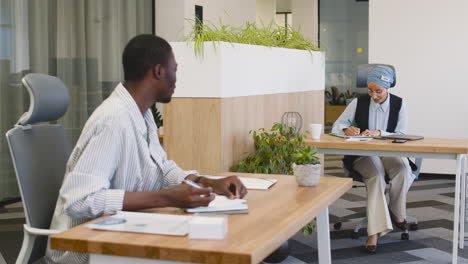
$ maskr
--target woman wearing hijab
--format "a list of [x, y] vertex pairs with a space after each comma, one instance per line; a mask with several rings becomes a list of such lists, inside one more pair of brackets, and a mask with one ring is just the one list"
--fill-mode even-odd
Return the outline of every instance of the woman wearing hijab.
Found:
[[[378, 238], [392, 231], [392, 222], [400, 229], [405, 230], [407, 224], [405, 219], [406, 215], [406, 195], [415, 177], [412, 173], [408, 159], [399, 157], [355, 156], [345, 156], [344, 162], [346, 167], [350, 168], [361, 175], [367, 189], [367, 215], [368, 225], [367, 229], [368, 237], [365, 248], [370, 254], [376, 251]], [[367, 79], [368, 94], [353, 100], [334, 124], [331, 132], [351, 136], [361, 135], [368, 136], [386, 136], [394, 134], [405, 134], [407, 127], [407, 115], [405, 103], [403, 99], [388, 92], [395, 79], [395, 72], [388, 66], [376, 66], [368, 72]], [[390, 181], [389, 201], [387, 206], [385, 194], [385, 175], [387, 175]]]

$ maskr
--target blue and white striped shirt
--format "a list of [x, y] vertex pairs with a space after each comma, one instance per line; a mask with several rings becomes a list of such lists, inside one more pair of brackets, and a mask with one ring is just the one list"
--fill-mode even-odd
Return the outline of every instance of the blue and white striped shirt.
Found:
[[[50, 229], [65, 230], [103, 215], [113, 214], [122, 209], [125, 192], [152, 191], [179, 184], [190, 173], [184, 171], [177, 166], [175, 162], [168, 160], [165, 152], [161, 146], [157, 134], [157, 127], [150, 109], [142, 115], [135, 101], [123, 85], [119, 84], [112, 93], [94, 112], [86, 123], [78, 141], [69, 159], [63, 184], [61, 188]], [[47, 252], [47, 260], [57, 263], [86, 263], [89, 255], [78, 253], [52, 250], [49, 248]]]

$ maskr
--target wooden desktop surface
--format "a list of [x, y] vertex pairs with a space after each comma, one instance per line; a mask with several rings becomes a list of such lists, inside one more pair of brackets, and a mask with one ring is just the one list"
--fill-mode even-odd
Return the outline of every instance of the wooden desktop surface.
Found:
[[325, 134], [323, 134], [319, 140], [315, 140], [309, 139], [305, 140], [308, 145], [325, 149], [339, 149], [362, 150], [389, 151], [410, 152], [437, 153], [462, 154], [468, 154], [468, 139], [455, 139], [433, 138], [426, 138], [421, 140], [409, 141], [402, 143], [392, 143], [392, 140], [383, 140], [373, 139], [368, 142], [350, 141], [346, 141], [346, 139]]
[[[224, 240], [195, 240], [184, 237], [92, 230], [81, 225], [51, 237], [51, 248], [56, 249], [101, 254], [160, 259], [177, 261], [207, 263], [257, 263], [261, 261], [284, 242], [291, 237], [316, 216], [350, 189], [352, 185], [352, 180], [348, 178], [322, 177], [317, 187], [301, 187], [296, 184], [294, 176], [282, 175], [249, 174], [233, 173], [224, 173], [220, 175], [237, 175], [241, 176], [279, 179], [279, 181], [268, 190], [250, 190], [246, 197], [249, 207], [249, 215], [228, 215], [228, 232]], [[180, 213], [180, 209], [174, 209], [168, 211]], [[161, 209], [151, 211], [160, 213]]]

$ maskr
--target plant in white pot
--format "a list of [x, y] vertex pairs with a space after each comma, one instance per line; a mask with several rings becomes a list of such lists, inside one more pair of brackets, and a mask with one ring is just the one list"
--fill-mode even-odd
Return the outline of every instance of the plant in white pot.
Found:
[[302, 186], [314, 186], [318, 184], [321, 174], [321, 170], [320, 161], [316, 154], [316, 149], [313, 149], [308, 146], [299, 150], [293, 154], [294, 163], [292, 165], [295, 177], [298, 184]]

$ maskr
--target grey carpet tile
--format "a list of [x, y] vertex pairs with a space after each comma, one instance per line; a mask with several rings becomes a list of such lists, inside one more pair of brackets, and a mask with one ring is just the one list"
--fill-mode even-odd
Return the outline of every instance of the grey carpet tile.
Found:
[[[406, 251], [408, 254], [416, 256], [430, 263], [450, 263], [452, 258], [451, 254], [448, 253], [434, 248], [421, 248], [423, 249], [419, 249]], [[468, 260], [466, 258], [460, 257], [459, 257], [457, 262], [461, 264], [468, 264]]]
[[345, 194], [340, 198], [348, 201], [356, 202], [354, 201], [365, 201], [367, 197], [363, 196], [350, 193], [347, 193]]
[[420, 190], [431, 190], [445, 188], [454, 188], [456, 184], [452, 183], [445, 183], [443, 184], [429, 184], [421, 185], [413, 184], [410, 189], [411, 190], [415, 191]]
[[7, 263], [15, 263], [15, 261], [20, 249], [22, 241], [23, 233], [22, 231], [12, 231], [8, 232], [0, 232], [0, 252]]
[[449, 192], [451, 193], [441, 193], [438, 195], [446, 196], [452, 198], [454, 198], [455, 194], [454, 192]]
[[23, 212], [23, 208], [19, 207], [21, 208], [14, 208], [0, 207], [0, 214], [6, 213], [17, 212]]

